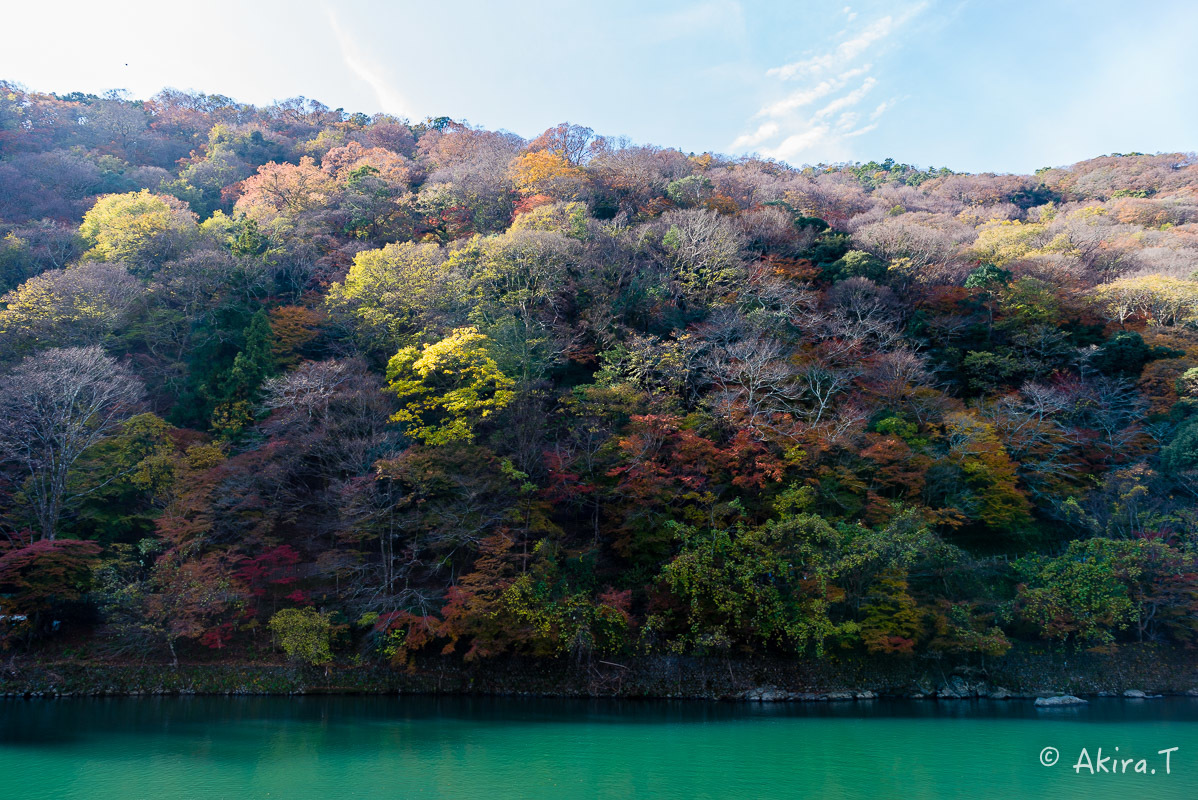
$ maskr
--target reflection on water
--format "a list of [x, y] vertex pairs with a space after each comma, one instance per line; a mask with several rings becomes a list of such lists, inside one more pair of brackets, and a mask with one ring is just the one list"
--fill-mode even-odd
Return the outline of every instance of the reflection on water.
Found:
[[[1198, 700], [1179, 698], [1136, 702], [1100, 699], [1081, 707], [1038, 711], [1030, 701], [870, 702], [766, 704], [480, 698], [313, 696], [296, 698], [247, 697], [117, 698], [0, 701], [0, 798], [74, 798], [193, 797], [198, 798], [617, 797], [1061, 797], [1198, 798]], [[1158, 775], [1110, 774], [1092, 776], [1072, 769], [1083, 747], [1094, 757], [1101, 746], [1104, 753], [1162, 762]], [[1045, 768], [1038, 756], [1049, 745], [1060, 750], [1060, 762]], [[1167, 776], [1158, 750], [1176, 746]]]

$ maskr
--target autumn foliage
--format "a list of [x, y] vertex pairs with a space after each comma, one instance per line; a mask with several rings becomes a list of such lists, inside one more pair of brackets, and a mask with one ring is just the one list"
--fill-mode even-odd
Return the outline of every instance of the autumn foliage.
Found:
[[342, 112], [299, 97], [257, 109], [222, 96], [168, 91], [140, 104], [80, 94], [60, 97], [0, 83], [0, 643], [33, 651], [65, 636], [89, 655], [166, 660], [277, 659], [318, 666], [349, 659], [413, 668], [426, 658], [603, 659], [641, 654], [987, 660], [1020, 646], [1111, 649], [1132, 641], [1193, 648], [1198, 636], [1198, 168], [1193, 154], [1111, 155], [1030, 175], [965, 174], [886, 161], [813, 167], [632, 144], [565, 122], [530, 140], [436, 116], [419, 122]]

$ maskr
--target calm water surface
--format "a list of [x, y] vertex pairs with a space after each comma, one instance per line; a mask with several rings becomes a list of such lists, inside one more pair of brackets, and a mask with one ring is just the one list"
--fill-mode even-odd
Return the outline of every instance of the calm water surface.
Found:
[[[0, 700], [0, 798], [18, 800], [209, 798], [553, 798], [983, 798], [1198, 798], [1198, 699], [1097, 700], [1082, 709], [1035, 710], [1030, 701], [876, 702], [784, 705], [397, 697], [195, 698]], [[1074, 772], [1082, 747], [1096, 764], [1099, 746], [1104, 756], [1143, 758], [1157, 774], [1113, 773]], [[1041, 765], [1041, 750], [1053, 746], [1061, 753], [1055, 766]], [[1174, 747], [1168, 775], [1157, 751]]]

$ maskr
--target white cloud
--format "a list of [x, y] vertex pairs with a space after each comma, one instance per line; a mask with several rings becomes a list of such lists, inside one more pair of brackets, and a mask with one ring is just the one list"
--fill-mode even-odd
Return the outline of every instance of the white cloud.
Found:
[[898, 27], [924, 7], [922, 3], [896, 18], [888, 15], [876, 20], [855, 36], [842, 42], [833, 51], [767, 70], [767, 76], [780, 78], [784, 80], [820, 74], [833, 68], [850, 63], [876, 43], [886, 38]]
[[849, 81], [869, 71], [872, 65], [865, 66], [849, 70], [833, 78], [826, 79], [814, 86], [802, 88], [796, 90], [783, 99], [767, 106], [760, 110], [756, 116], [779, 117], [812, 103], [843, 88]]
[[852, 138], [870, 132], [878, 127], [878, 123], [873, 123], [858, 129], [841, 134], [845, 138]]
[[774, 122], [763, 123], [755, 132], [743, 134], [732, 143], [731, 148], [737, 150], [745, 150], [753, 148], [774, 137], [778, 134], [780, 129], [778, 124]]
[[869, 77], [858, 88], [847, 94], [832, 101], [815, 112], [813, 116], [818, 119], [857, 105], [864, 97], [877, 83], [876, 79]]
[[[851, 62], [875, 44], [885, 39], [908, 21], [923, 11], [927, 6], [927, 2], [921, 2], [904, 10], [896, 16], [887, 15], [876, 20], [855, 36], [840, 43], [833, 51], [767, 70], [767, 76], [789, 79], [819, 73]], [[856, 17], [856, 13], [850, 13], [849, 21]]]
[[777, 145], [765, 151], [765, 155], [781, 160], [787, 161], [794, 160], [803, 154], [817, 147], [827, 147], [830, 143], [832, 131], [827, 125], [820, 125], [787, 137]]
[[859, 35], [840, 44], [835, 51], [837, 58], [848, 62], [867, 50], [875, 43], [889, 36], [896, 26], [902, 23], [891, 16], [885, 16], [871, 24]]
[[368, 85], [374, 94], [379, 105], [379, 110], [388, 113], [411, 118], [413, 115], [406, 99], [384, 76], [378, 65], [366, 56], [354, 38], [342, 28], [334, 10], [326, 5], [325, 11], [345, 65], [354, 75]]
[[[829, 50], [768, 70], [765, 77], [783, 83], [798, 82], [799, 86], [763, 106], [751, 119], [765, 121], [735, 139], [731, 145], [732, 151], [744, 151], [757, 148], [765, 155], [783, 160], [815, 157], [824, 160], [845, 160], [851, 152], [848, 141], [878, 128], [879, 120], [894, 103], [893, 98], [876, 105], [861, 128], [865, 112], [857, 108], [879, 84], [879, 79], [871, 75], [872, 63], [864, 63], [866, 58], [876, 56], [904, 25], [927, 7], [928, 2], [921, 2], [896, 13], [878, 18], [851, 33], [842, 33], [840, 42]], [[850, 24], [857, 15], [848, 5], [841, 10]], [[823, 104], [813, 111], [805, 110], [818, 102]]]
[[870, 121], [875, 121], [881, 117], [886, 111], [894, 105], [896, 101], [894, 99], [890, 99], [883, 102], [877, 106], [870, 116]]

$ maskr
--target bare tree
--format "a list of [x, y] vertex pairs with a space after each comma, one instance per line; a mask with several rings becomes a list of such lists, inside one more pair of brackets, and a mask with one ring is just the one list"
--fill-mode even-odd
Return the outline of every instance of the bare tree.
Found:
[[909, 348], [900, 347], [893, 350], [881, 352], [873, 359], [867, 374], [868, 384], [874, 393], [891, 408], [898, 408], [909, 401], [914, 393], [921, 387], [932, 386], [933, 378], [924, 357]]
[[818, 359], [812, 359], [798, 367], [797, 377], [808, 406], [803, 411], [803, 415], [811, 426], [819, 425], [832, 408], [837, 397], [846, 392], [861, 371], [859, 367], [850, 367], [838, 368]]
[[668, 150], [651, 147], [632, 146], [625, 140], [602, 139], [597, 146], [591, 145], [595, 152], [588, 164], [588, 171], [595, 175], [599, 183], [614, 193], [621, 210], [633, 214], [653, 198], [664, 194], [668, 182], [685, 177], [691, 173], [692, 166], [686, 156], [676, 150]]
[[68, 478], [73, 466], [86, 451], [116, 429], [132, 413], [144, 392], [140, 381], [97, 346], [81, 348], [50, 349], [24, 359], [16, 368], [0, 379], [0, 459], [18, 463], [29, 476], [25, 492], [44, 539], [53, 540], [66, 503], [72, 498]]
[[983, 416], [993, 425], [1031, 496], [1043, 504], [1052, 505], [1054, 497], [1062, 495], [1062, 483], [1072, 483], [1078, 479], [1081, 465], [1077, 461], [1074, 449], [1083, 443], [1084, 438], [1077, 430], [1065, 424], [1072, 405], [1068, 392], [1050, 384], [1028, 382], [1017, 393], [1009, 394], [980, 409]]
[[933, 265], [946, 263], [954, 258], [960, 245], [972, 241], [976, 234], [970, 227], [951, 218], [945, 220], [932, 215], [916, 214], [905, 214], [898, 217], [890, 218], [864, 227], [853, 234], [854, 244], [888, 262], [900, 258], [909, 258], [912, 269], [921, 270]]
[[742, 258], [744, 235], [731, 221], [711, 210], [670, 211], [662, 217], [663, 224], [669, 226], [662, 243], [669, 253], [677, 281], [684, 293], [706, 302], [734, 290], [744, 281], [745, 273]]
[[717, 391], [716, 398], [717, 407], [725, 414], [737, 418], [753, 430], [770, 429], [777, 418], [794, 414], [797, 409], [796, 403], [803, 394], [805, 388], [797, 381], [797, 370], [785, 356], [782, 343], [776, 339], [764, 337], [754, 337], [716, 348], [710, 353], [706, 361], [707, 370]]
[[889, 287], [878, 286], [867, 278], [854, 277], [840, 282], [828, 290], [827, 297], [831, 320], [824, 323], [837, 328], [838, 337], [853, 340], [872, 340], [878, 349], [884, 349], [893, 345], [902, 337], [899, 325], [901, 309]]
[[392, 408], [387, 396], [382, 393], [379, 379], [359, 359], [305, 362], [291, 373], [266, 381], [264, 407], [272, 412], [260, 429], [274, 441], [287, 443], [275, 459], [275, 470], [271, 482], [282, 504], [289, 508], [322, 513], [339, 510], [340, 503], [337, 497], [342, 482], [369, 474], [375, 460], [392, 452], [397, 437], [387, 427]]
[[548, 129], [529, 143], [528, 149], [532, 151], [539, 150], [548, 150], [556, 153], [567, 159], [572, 164], [579, 165], [585, 163], [597, 148], [592, 145], [595, 139], [593, 129], [567, 122], [563, 122]]

